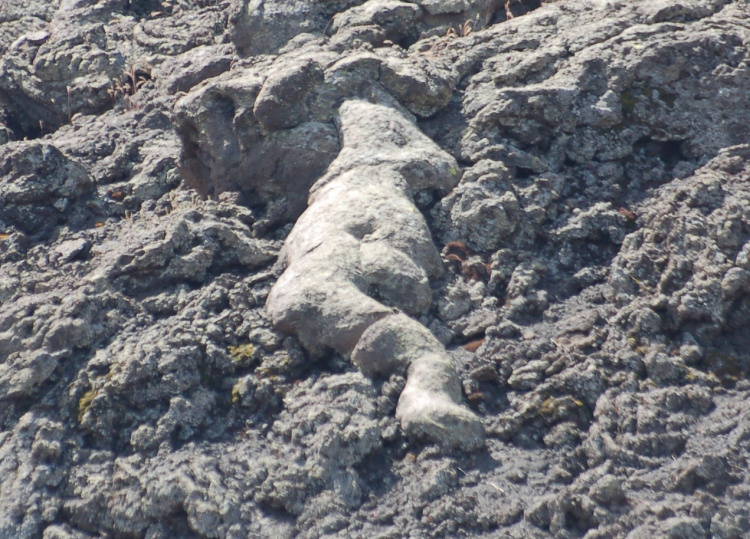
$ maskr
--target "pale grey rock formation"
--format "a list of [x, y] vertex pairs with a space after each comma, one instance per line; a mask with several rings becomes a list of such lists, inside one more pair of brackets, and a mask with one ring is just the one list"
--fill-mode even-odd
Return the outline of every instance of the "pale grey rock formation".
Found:
[[[346, 101], [339, 110], [342, 150], [325, 175], [312, 187], [308, 209], [300, 216], [285, 242], [281, 260], [287, 267], [268, 295], [267, 308], [273, 324], [284, 331], [295, 333], [312, 353], [319, 353], [329, 348], [348, 356], [365, 372], [387, 376], [406, 373], [407, 379], [396, 413], [406, 434], [415, 438], [425, 438], [440, 445], [474, 449], [483, 443], [482, 423], [461, 404], [461, 387], [448, 355], [428, 330], [412, 319], [397, 313], [401, 310], [416, 317], [426, 312], [431, 305], [430, 277], [440, 277], [442, 265], [423, 217], [412, 201], [413, 195], [426, 189], [445, 192], [458, 180], [458, 169], [454, 159], [437, 148], [397, 111], [387, 106], [360, 101]], [[377, 345], [384, 339], [395, 344], [382, 348]]]

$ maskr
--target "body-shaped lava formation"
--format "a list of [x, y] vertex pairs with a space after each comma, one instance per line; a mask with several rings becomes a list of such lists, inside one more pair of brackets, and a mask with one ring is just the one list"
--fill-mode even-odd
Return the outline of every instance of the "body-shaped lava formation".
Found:
[[445, 194], [458, 182], [458, 169], [455, 160], [431, 141], [396, 108], [353, 99], [342, 104], [339, 112], [342, 149], [323, 177], [312, 186], [307, 209], [297, 221], [282, 250], [282, 261], [288, 266], [269, 294], [267, 308], [274, 324], [283, 331], [297, 334], [307, 349], [316, 354], [330, 348], [350, 358], [366, 376], [406, 375], [407, 381], [399, 399], [396, 415], [409, 438], [425, 439], [443, 446], [473, 449], [483, 444], [483, 429], [478, 417], [462, 404], [461, 384], [446, 350], [430, 331], [412, 317], [425, 313], [432, 306], [429, 279], [442, 275], [443, 265], [424, 219], [414, 203], [414, 196], [423, 190]]

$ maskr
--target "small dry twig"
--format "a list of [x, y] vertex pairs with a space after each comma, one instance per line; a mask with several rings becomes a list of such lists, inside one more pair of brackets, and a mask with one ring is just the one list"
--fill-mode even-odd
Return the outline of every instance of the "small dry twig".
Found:
[[67, 94], [67, 108], [69, 124], [72, 124], [72, 120], [71, 101], [71, 88], [70, 86], [66, 86]]
[[495, 484], [491, 482], [488, 482], [489, 485], [496, 490], [502, 494], [505, 494], [505, 491], [501, 488]]
[[472, 19], [458, 25], [458, 27], [450, 27], [442, 37], [440, 37], [425, 51], [418, 53], [427, 56], [432, 56], [437, 54], [447, 47], [449, 40], [450, 40], [460, 37], [465, 37], [469, 35], [473, 32], [475, 23]]
[[458, 30], [458, 35], [461, 37], [465, 37], [472, 33], [474, 29], [474, 21], [469, 20], [459, 25]]

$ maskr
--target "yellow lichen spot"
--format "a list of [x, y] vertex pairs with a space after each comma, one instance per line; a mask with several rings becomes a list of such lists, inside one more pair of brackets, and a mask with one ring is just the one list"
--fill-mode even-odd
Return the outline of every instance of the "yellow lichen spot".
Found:
[[644, 290], [642, 291], [648, 290], [648, 286], [641, 280], [631, 274], [629, 274], [629, 276], [634, 283], [638, 286], [640, 290]]
[[228, 350], [232, 359], [236, 363], [240, 363], [252, 359], [252, 356], [255, 349], [251, 343], [247, 343], [242, 345], [234, 346], [229, 346]]
[[583, 402], [579, 400], [574, 398], [573, 401], [576, 406], [580, 407], [584, 406], [584, 404]]
[[450, 169], [450, 173], [452, 176], [456, 176], [459, 174], [459, 170], [457, 166], [453, 165], [451, 165]]
[[557, 399], [550, 397], [545, 400], [540, 406], [538, 410], [540, 414], [548, 415], [554, 413], [558, 406]]
[[100, 228], [105, 226], [105, 223], [103, 222], [96, 222], [95, 225], [96, 228]]
[[10, 237], [10, 234], [4, 233], [0, 233], [0, 241], [5, 240]]
[[94, 399], [98, 394], [98, 390], [90, 389], [79, 399], [79, 403], [78, 422], [81, 423], [85, 415], [89, 409]]
[[235, 404], [239, 402], [241, 397], [240, 396], [240, 391], [239, 384], [235, 384], [232, 389], [231, 392], [231, 402]]

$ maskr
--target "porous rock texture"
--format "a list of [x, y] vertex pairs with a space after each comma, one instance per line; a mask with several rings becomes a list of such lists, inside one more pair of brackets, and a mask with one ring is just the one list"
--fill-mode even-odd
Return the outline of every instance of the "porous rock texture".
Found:
[[395, 413], [405, 433], [413, 438], [424, 437], [439, 445], [475, 450], [483, 440], [482, 425], [477, 417], [460, 405], [461, 386], [449, 356], [439, 341], [424, 327], [398, 310], [415, 316], [425, 314], [431, 305], [430, 279], [442, 276], [442, 263], [424, 219], [412, 201], [413, 194], [429, 189], [444, 193], [458, 181], [458, 168], [454, 159], [439, 149], [395, 109], [359, 101], [346, 101], [339, 109], [342, 148], [340, 156], [329, 166], [329, 172], [313, 185], [309, 208], [301, 215], [285, 242], [281, 261], [289, 265], [271, 290], [267, 303], [271, 321], [281, 330], [297, 334], [308, 350], [332, 349], [350, 358], [362, 371], [381, 376], [409, 374]]
[[[191, 537], [741, 538], [750, 535], [750, 341], [750, 32], [750, 6], [743, 0], [510, 0], [325, 0], [27, 0], [0, 3], [0, 538]], [[409, 396], [423, 389], [418, 380], [432, 380], [427, 401], [450, 409], [434, 423], [410, 420]], [[451, 433], [446, 417], [469, 429]]]

